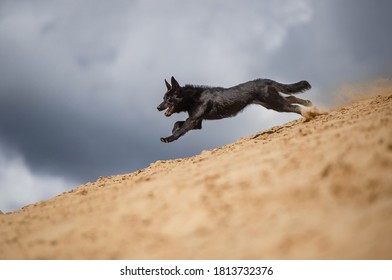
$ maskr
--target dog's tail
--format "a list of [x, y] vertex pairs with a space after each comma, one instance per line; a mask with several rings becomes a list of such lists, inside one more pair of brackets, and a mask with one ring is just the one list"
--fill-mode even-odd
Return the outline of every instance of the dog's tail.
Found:
[[273, 84], [279, 92], [280, 92], [291, 95], [291, 94], [295, 94], [303, 92], [307, 90], [311, 89], [311, 85], [307, 81], [303, 80], [302, 81], [292, 84], [283, 84], [276, 82], [273, 83]]

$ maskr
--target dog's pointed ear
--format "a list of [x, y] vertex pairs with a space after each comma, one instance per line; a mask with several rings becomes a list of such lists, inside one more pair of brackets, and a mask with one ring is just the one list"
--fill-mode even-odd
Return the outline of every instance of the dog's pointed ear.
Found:
[[176, 89], [180, 87], [180, 86], [173, 76], [171, 78], [171, 84], [174, 89]]
[[168, 83], [166, 79], [165, 78], [165, 83], [168, 91], [169, 90], [171, 89], [171, 85]]

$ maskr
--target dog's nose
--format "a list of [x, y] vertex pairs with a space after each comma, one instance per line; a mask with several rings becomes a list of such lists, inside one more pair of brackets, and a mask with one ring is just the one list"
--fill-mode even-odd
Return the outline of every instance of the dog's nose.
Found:
[[164, 110], [165, 109], [165, 105], [164, 107], [161, 103], [159, 106], [158, 104], [157, 110], [160, 111]]

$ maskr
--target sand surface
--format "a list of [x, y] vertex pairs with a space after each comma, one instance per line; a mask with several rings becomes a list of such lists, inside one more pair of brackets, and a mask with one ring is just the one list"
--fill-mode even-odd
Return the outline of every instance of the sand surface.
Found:
[[148, 167], [133, 173], [113, 176], [85, 184], [51, 199], [27, 206], [16, 212], [0, 214], [0, 259], [392, 259], [392, 89], [377, 90], [376, 95], [330, 111], [309, 121], [300, 119], [256, 134], [233, 143], [190, 158], [155, 162]]

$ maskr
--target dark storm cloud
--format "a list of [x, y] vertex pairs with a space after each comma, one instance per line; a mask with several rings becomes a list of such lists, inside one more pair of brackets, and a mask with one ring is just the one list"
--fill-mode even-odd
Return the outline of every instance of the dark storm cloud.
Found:
[[[284, 73], [294, 79], [302, 77], [307, 77], [313, 85], [326, 91], [336, 88], [342, 83], [353, 83], [382, 76], [390, 76], [392, 72], [392, 61], [390, 54], [392, 43], [392, 34], [388, 26], [392, 26], [392, 19], [390, 12], [392, 5], [390, 1], [368, 1], [364, 0], [356, 1], [316, 1], [312, 2], [313, 14], [312, 21], [306, 25], [293, 27], [286, 38], [285, 43], [275, 54], [272, 58], [271, 67], [271, 72], [277, 75]], [[325, 104], [332, 104], [328, 97], [324, 95], [319, 97]]]
[[[59, 190], [64, 183], [52, 180], [59, 177], [79, 184], [102, 176], [128, 172], [141, 168], [158, 159], [185, 157], [232, 141], [240, 137], [292, 119], [297, 116], [280, 114], [256, 107], [252, 107], [234, 119], [204, 123], [202, 131], [192, 132], [170, 146], [159, 141], [160, 136], [168, 136], [173, 122], [186, 118], [182, 115], [166, 118], [155, 109], [162, 97], [164, 89], [163, 79], [174, 75], [182, 84], [186, 83], [228, 86], [259, 77], [273, 78], [285, 82], [294, 82], [300, 79], [309, 79], [315, 88], [312, 99], [327, 103], [326, 99], [320, 97], [319, 91], [346, 79], [351, 80], [382, 74], [391, 65], [387, 58], [391, 36], [386, 36], [391, 22], [388, 12], [390, 4], [386, 1], [372, 1], [372, 8], [367, 1], [134, 1], [9, 1], [2, 1], [0, 6], [0, 163], [7, 167], [7, 161], [23, 171], [27, 178], [37, 176], [36, 185], [55, 184]], [[3, 197], [7, 195], [7, 189], [18, 186], [8, 185], [1, 190]], [[5, 151], [13, 151], [14, 157], [5, 156]], [[6, 184], [14, 184], [11, 175]], [[7, 174], [15, 174], [8, 167]]]

